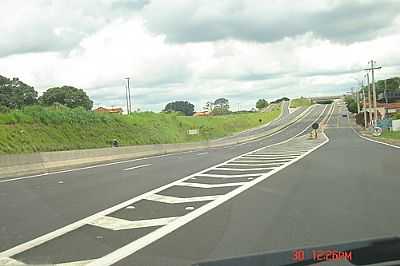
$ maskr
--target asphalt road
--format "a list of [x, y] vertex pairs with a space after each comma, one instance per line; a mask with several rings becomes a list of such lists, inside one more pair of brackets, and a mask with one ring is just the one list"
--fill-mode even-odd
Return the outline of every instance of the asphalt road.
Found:
[[[106, 265], [189, 265], [197, 261], [316, 244], [320, 244], [397, 234], [400, 217], [397, 210], [397, 192], [400, 187], [398, 158], [400, 150], [362, 139], [353, 131], [349, 120], [341, 116], [340, 106], [330, 115], [330, 106], [317, 106], [304, 118], [275, 135], [245, 144], [156, 157], [65, 173], [19, 180], [0, 182], [0, 209], [2, 214], [0, 224], [0, 263], [5, 262], [17, 265], [21, 262], [35, 264], [80, 262], [81, 264]], [[329, 141], [323, 135], [317, 140], [309, 140], [307, 135], [311, 122], [329, 118], [326, 131]]]

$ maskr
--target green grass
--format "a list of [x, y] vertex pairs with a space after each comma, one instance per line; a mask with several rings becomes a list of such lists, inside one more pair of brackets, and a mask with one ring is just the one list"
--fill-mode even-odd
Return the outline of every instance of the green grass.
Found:
[[312, 104], [310, 99], [305, 98], [301, 97], [302, 98], [299, 98], [291, 100], [290, 104], [290, 108], [305, 107], [307, 107], [311, 105]]
[[[0, 153], [21, 153], [80, 149], [110, 147], [112, 138], [118, 139], [121, 145], [129, 145], [190, 142], [217, 138], [225, 136], [260, 125], [259, 119], [262, 119], [262, 123], [267, 123], [280, 115], [280, 109], [265, 113], [249, 113], [207, 117], [188, 117], [171, 114], [146, 112], [129, 115], [105, 114], [90, 112], [80, 109], [58, 108], [46, 108], [38, 106], [32, 106], [20, 111], [15, 111], [8, 113], [0, 113]], [[196, 128], [200, 130], [200, 136], [190, 136], [186, 134], [187, 130]]]
[[400, 137], [400, 131], [384, 131], [380, 137], [390, 139], [398, 139], [399, 141]]

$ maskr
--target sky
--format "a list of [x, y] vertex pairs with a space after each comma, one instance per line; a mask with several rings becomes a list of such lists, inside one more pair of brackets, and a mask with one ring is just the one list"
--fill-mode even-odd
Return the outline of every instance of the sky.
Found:
[[69, 85], [84, 89], [97, 106], [112, 106], [125, 107], [125, 78], [130, 76], [133, 95], [133, 109], [161, 111], [168, 102], [178, 100], [190, 101], [199, 112], [207, 102], [222, 97], [229, 99], [232, 110], [251, 109], [260, 97], [269, 101], [282, 97], [338, 95], [358, 86], [358, 80], [363, 79], [369, 60], [374, 59], [383, 69], [376, 71], [376, 80], [400, 75], [400, 0], [235, 0], [0, 0], [0, 75], [19, 78], [34, 87], [40, 93], [51, 87]]

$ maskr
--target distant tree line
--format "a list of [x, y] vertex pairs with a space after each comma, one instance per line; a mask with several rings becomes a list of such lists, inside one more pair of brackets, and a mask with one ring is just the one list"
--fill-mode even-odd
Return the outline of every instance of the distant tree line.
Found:
[[48, 106], [59, 104], [72, 108], [81, 107], [87, 110], [91, 110], [93, 106], [93, 102], [83, 90], [70, 86], [54, 87], [48, 89], [39, 97], [33, 86], [28, 85], [17, 78], [10, 79], [0, 75], [0, 112], [5, 112], [11, 109], [21, 109], [26, 106], [37, 104]]
[[[214, 101], [208, 101], [204, 107], [203, 109], [212, 115], [222, 115], [231, 113], [229, 109], [230, 108], [229, 101], [228, 99], [224, 98], [219, 98]], [[189, 116], [193, 115], [194, 111], [194, 105], [191, 103], [187, 101], [175, 101], [167, 104], [163, 110], [163, 112], [178, 112], [183, 114], [184, 115]]]

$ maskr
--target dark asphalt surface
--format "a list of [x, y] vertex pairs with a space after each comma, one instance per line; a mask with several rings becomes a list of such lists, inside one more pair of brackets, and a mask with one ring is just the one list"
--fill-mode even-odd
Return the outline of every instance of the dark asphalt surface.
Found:
[[278, 126], [286, 123], [290, 121], [296, 117], [303, 112], [306, 108], [304, 107], [300, 107], [295, 110], [291, 113], [289, 113], [289, 101], [284, 101], [282, 105], [282, 112], [280, 117], [272, 122], [257, 128], [252, 129], [229, 136], [215, 141], [215, 142], [224, 141], [235, 138], [242, 137], [250, 136], [260, 134], [264, 132], [272, 129]]
[[[369, 142], [358, 137], [350, 127], [349, 120], [341, 117], [340, 108], [336, 108], [326, 132], [331, 141], [304, 158], [251, 188], [116, 264], [121, 265], [189, 265], [195, 261], [243, 255], [250, 253], [351, 240], [395, 234], [399, 233], [400, 216], [396, 208], [398, 200], [396, 193], [400, 188], [398, 159], [400, 150]], [[2, 215], [0, 226], [0, 250], [5, 250], [66, 225], [153, 189], [255, 149], [285, 140], [299, 133], [321, 114], [325, 106], [319, 106], [303, 119], [279, 133], [268, 138], [234, 146], [167, 156], [67, 173], [34, 178], [0, 184], [0, 208]], [[14, 256], [15, 259], [32, 262], [65, 262], [85, 258], [96, 258], [113, 251], [113, 247], [124, 245], [149, 232], [149, 228], [113, 232], [86, 224], [79, 229], [41, 246]], [[139, 211], [133, 215], [125, 210], [114, 213], [114, 217], [131, 220], [152, 215], [182, 215], [182, 208], [144, 200]], [[182, 197], [199, 193], [200, 189], [178, 189], [174, 187], [169, 190], [169, 194]], [[109, 240], [96, 246], [92, 245], [93, 236], [100, 236]], [[232, 188], [209, 189], [207, 194], [226, 193]], [[152, 165], [130, 171], [122, 170], [143, 163]], [[189, 203], [196, 208], [203, 206], [205, 202]], [[229, 182], [242, 182], [244, 178], [235, 178]]]
[[[224, 258], [276, 250], [342, 242], [384, 236], [399, 235], [400, 214], [398, 210], [400, 183], [400, 167], [399, 162], [400, 150], [361, 139], [349, 126], [349, 121], [337, 113], [332, 116], [332, 128], [326, 130], [330, 142], [296, 163], [204, 215], [155, 243], [115, 265], [189, 265], [196, 261]], [[337, 122], [340, 128], [333, 127]]]
[[[182, 178], [186, 176], [227, 160], [246, 152], [287, 139], [301, 131], [317, 118], [324, 106], [317, 106], [311, 113], [295, 124], [290, 126], [280, 133], [268, 138], [255, 141], [250, 143], [183, 153], [172, 154], [167, 156], [83, 170], [65, 173], [53, 174], [29, 179], [0, 183], [0, 208], [2, 215], [0, 223], [0, 250], [5, 250], [19, 244], [66, 225], [153, 189]], [[149, 167], [145, 167], [126, 172], [122, 169], [144, 164], [153, 164]]]

